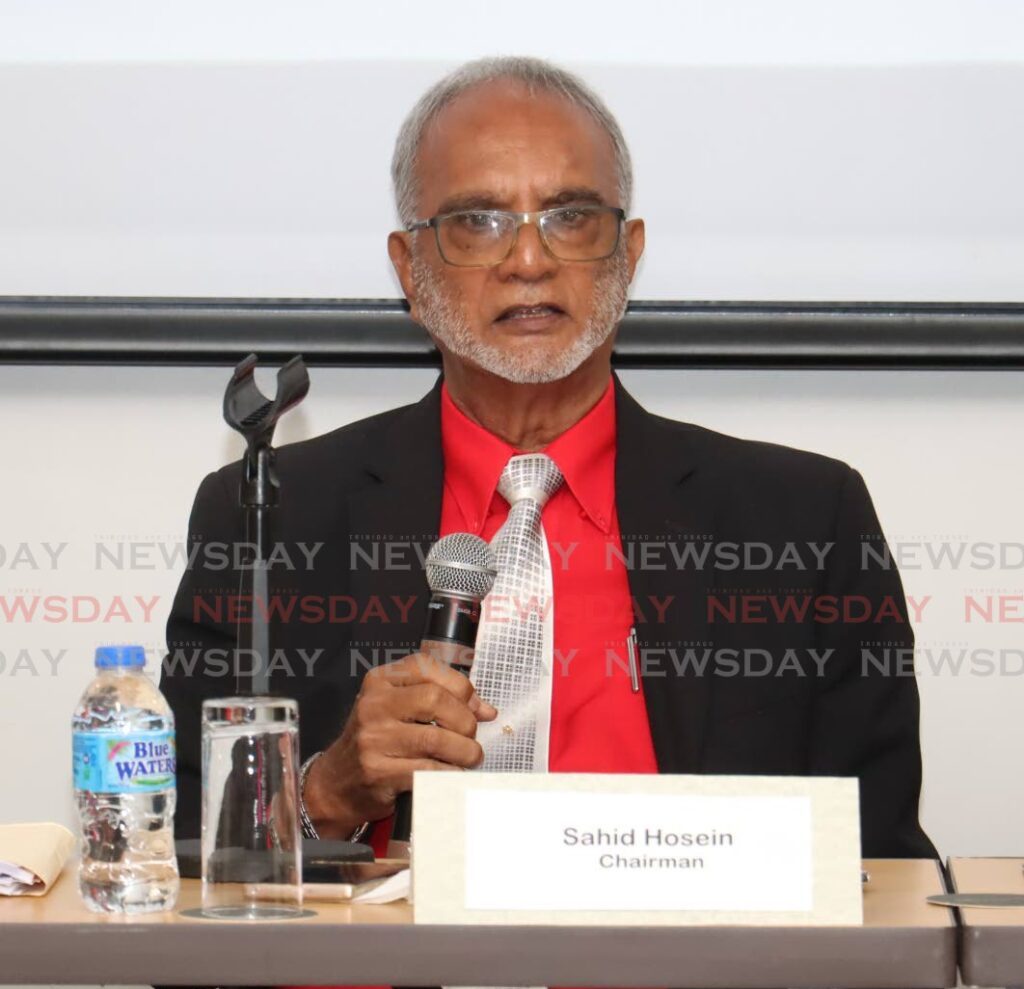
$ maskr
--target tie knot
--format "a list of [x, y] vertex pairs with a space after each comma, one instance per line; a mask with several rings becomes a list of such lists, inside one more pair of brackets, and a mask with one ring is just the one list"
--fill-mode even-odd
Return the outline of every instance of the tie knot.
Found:
[[534, 500], [541, 508], [563, 483], [563, 477], [557, 465], [550, 457], [542, 453], [530, 453], [511, 457], [506, 465], [498, 482], [498, 492], [512, 505], [521, 500], [528, 498]]

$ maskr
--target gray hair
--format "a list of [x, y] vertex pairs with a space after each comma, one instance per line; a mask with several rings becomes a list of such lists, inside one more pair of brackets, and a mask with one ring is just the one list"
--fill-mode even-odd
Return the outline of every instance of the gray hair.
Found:
[[584, 110], [605, 130], [612, 142], [618, 177], [618, 191], [622, 208], [629, 212], [632, 194], [632, 166], [629, 151], [619, 125], [603, 101], [577, 76], [542, 59], [519, 56], [503, 56], [479, 59], [465, 64], [440, 80], [422, 96], [407, 116], [399, 131], [392, 160], [391, 171], [397, 209], [402, 225], [407, 226], [416, 220], [417, 183], [416, 164], [421, 141], [428, 127], [444, 109], [467, 91], [494, 82], [509, 80], [523, 84], [532, 96], [539, 91], [562, 96], [571, 104]]

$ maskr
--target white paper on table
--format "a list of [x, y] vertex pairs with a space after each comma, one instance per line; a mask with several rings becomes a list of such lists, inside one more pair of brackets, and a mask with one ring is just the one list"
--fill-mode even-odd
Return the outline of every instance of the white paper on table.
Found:
[[41, 880], [32, 872], [13, 863], [0, 861], [0, 895], [19, 895], [30, 891], [32, 886], [41, 885]]
[[356, 893], [353, 897], [353, 902], [368, 904], [383, 904], [405, 899], [411, 900], [411, 874], [409, 868], [386, 878], [378, 884], [374, 884], [371, 888]]

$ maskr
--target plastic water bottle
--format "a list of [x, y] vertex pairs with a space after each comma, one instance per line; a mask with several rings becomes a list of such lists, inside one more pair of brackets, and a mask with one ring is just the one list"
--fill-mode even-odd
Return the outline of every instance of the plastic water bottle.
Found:
[[177, 901], [179, 879], [173, 839], [173, 816], [175, 808], [175, 743], [173, 714], [161, 693], [144, 673], [145, 653], [141, 646], [98, 647], [95, 656], [96, 676], [83, 693], [73, 717], [73, 773], [81, 836], [80, 891], [87, 908], [97, 912], [139, 913], [172, 909]]

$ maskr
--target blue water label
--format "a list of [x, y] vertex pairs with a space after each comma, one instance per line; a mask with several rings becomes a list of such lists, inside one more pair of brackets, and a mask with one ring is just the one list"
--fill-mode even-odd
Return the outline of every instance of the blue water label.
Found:
[[73, 732], [73, 773], [74, 787], [78, 790], [107, 793], [138, 794], [174, 788], [176, 763], [174, 731], [122, 734], [95, 732]]

